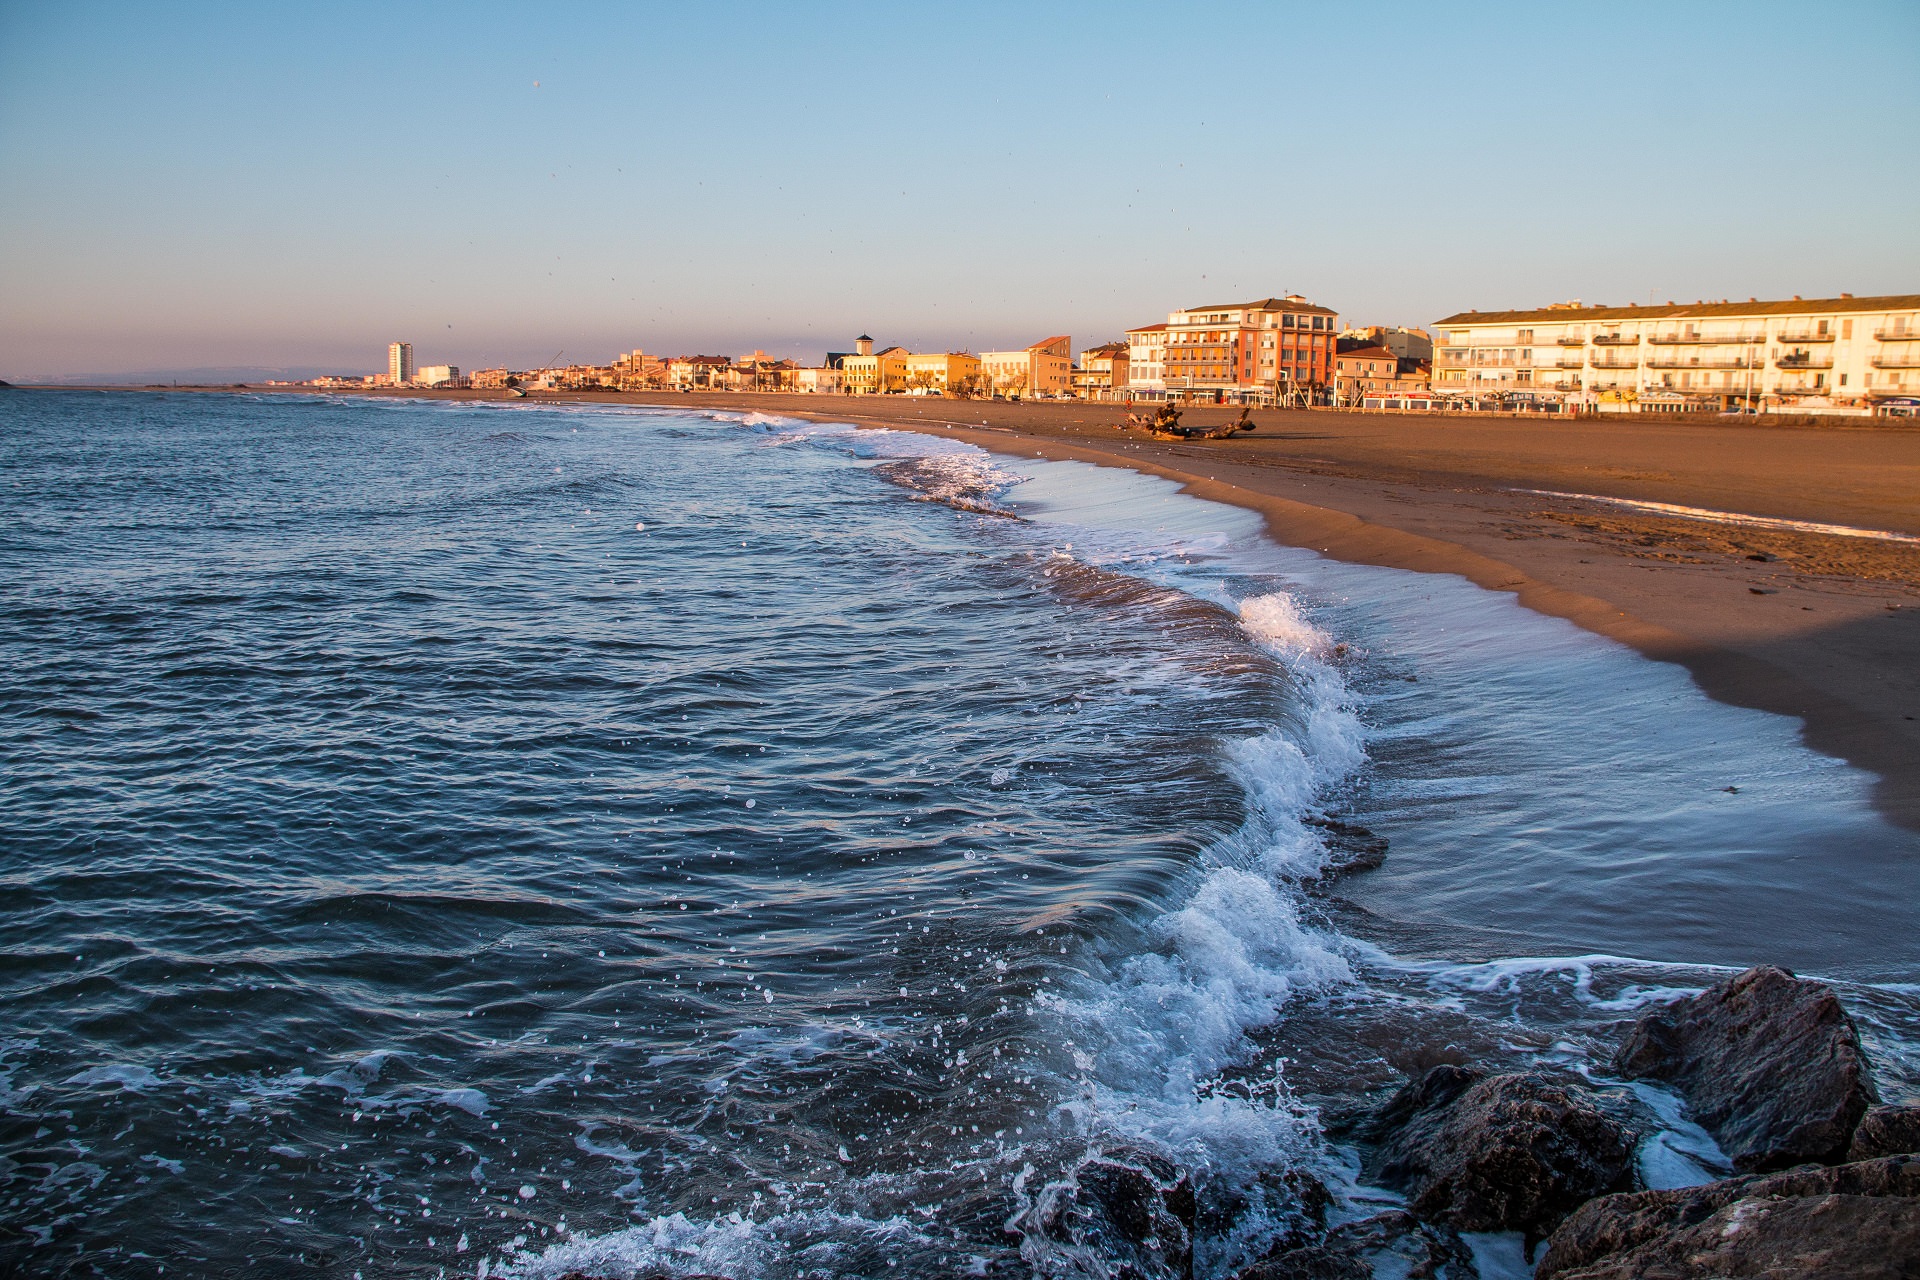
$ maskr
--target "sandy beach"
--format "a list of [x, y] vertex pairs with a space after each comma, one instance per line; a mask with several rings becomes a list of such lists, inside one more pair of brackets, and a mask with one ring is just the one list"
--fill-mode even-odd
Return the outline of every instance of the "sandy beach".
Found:
[[[1719, 701], [1800, 717], [1808, 745], [1878, 774], [1876, 802], [1889, 820], [1920, 830], [1920, 543], [1730, 523], [1634, 510], [1593, 499], [1614, 499], [1920, 536], [1920, 428], [1886, 423], [1818, 427], [1636, 418], [1568, 421], [1271, 410], [1255, 414], [1256, 432], [1220, 441], [1164, 441], [1121, 429], [1125, 407], [1090, 403], [1018, 404], [921, 398], [723, 394], [565, 393], [551, 399], [761, 412], [941, 432], [1002, 452], [1125, 466], [1177, 480], [1198, 496], [1257, 510], [1276, 539], [1351, 561], [1459, 575], [1665, 661], [1680, 662]], [[1237, 409], [1189, 410], [1187, 426], [1229, 421]], [[502, 398], [502, 392], [404, 393], [452, 398]]]

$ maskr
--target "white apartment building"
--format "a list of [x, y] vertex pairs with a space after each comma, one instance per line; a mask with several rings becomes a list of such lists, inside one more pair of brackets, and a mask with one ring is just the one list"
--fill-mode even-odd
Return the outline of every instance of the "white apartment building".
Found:
[[1125, 336], [1129, 349], [1129, 369], [1128, 390], [1133, 399], [1161, 400], [1165, 393], [1165, 365], [1167, 324], [1160, 323], [1128, 330]]
[[388, 378], [391, 385], [402, 386], [412, 383], [415, 377], [415, 370], [413, 349], [410, 343], [394, 342], [389, 345], [389, 363]]
[[419, 385], [429, 387], [457, 384], [460, 379], [460, 371], [458, 366], [442, 365], [421, 367], [417, 369], [413, 380]]
[[1484, 407], [1527, 407], [1614, 412], [1750, 411], [1863, 415], [1876, 413], [1913, 415], [1920, 406], [1920, 295], [1862, 297], [1843, 294], [1839, 298], [1604, 307], [1567, 304], [1532, 311], [1464, 312], [1439, 320], [1432, 387], [1435, 395]]

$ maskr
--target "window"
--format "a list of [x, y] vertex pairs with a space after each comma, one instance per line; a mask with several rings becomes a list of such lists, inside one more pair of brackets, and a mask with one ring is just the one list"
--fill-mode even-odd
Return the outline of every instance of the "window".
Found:
[[1849, 318], [1841, 320], [1842, 330], [1841, 335], [1843, 339], [1852, 339], [1853, 320]]

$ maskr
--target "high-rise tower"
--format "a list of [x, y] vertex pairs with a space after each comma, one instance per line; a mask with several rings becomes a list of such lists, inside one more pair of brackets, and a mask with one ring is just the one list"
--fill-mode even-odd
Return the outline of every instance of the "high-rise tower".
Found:
[[415, 368], [413, 348], [410, 343], [394, 342], [389, 345], [389, 381], [396, 386], [409, 384], [415, 380]]

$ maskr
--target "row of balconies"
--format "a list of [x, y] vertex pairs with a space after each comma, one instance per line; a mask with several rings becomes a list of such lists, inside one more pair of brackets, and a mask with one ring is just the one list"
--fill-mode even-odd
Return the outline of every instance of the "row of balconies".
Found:
[[[1834, 343], [1838, 337], [1838, 333], [1814, 331], [1783, 333], [1771, 337], [1763, 331], [1731, 335], [1714, 335], [1683, 332], [1647, 335], [1644, 342], [1656, 345], [1763, 345], [1770, 341], [1793, 344]], [[1568, 347], [1583, 346], [1590, 342], [1602, 346], [1633, 346], [1643, 342], [1640, 334], [1595, 334], [1591, 339], [1565, 334], [1550, 340], [1550, 344]], [[1872, 331], [1877, 341], [1920, 341], [1920, 328], [1885, 328]], [[1530, 345], [1531, 339], [1526, 342], [1516, 341], [1515, 346]]]
[[[1466, 361], [1455, 359], [1441, 361], [1443, 368], [1529, 368], [1625, 370], [1641, 367], [1660, 369], [1741, 370], [1765, 368], [1767, 361], [1760, 357], [1682, 358], [1676, 355], [1642, 357], [1609, 353], [1593, 355], [1590, 360], [1561, 357], [1537, 363], [1519, 359], [1491, 357]], [[1835, 360], [1830, 356], [1784, 355], [1775, 357], [1771, 363], [1782, 371], [1833, 369]], [[1869, 362], [1875, 369], [1920, 368], [1920, 351], [1912, 354], [1875, 356]]]
[[1670, 345], [1764, 345], [1768, 340], [1764, 330], [1757, 333], [1725, 336], [1716, 336], [1691, 333], [1674, 333], [1649, 336], [1647, 340], [1651, 344]]

